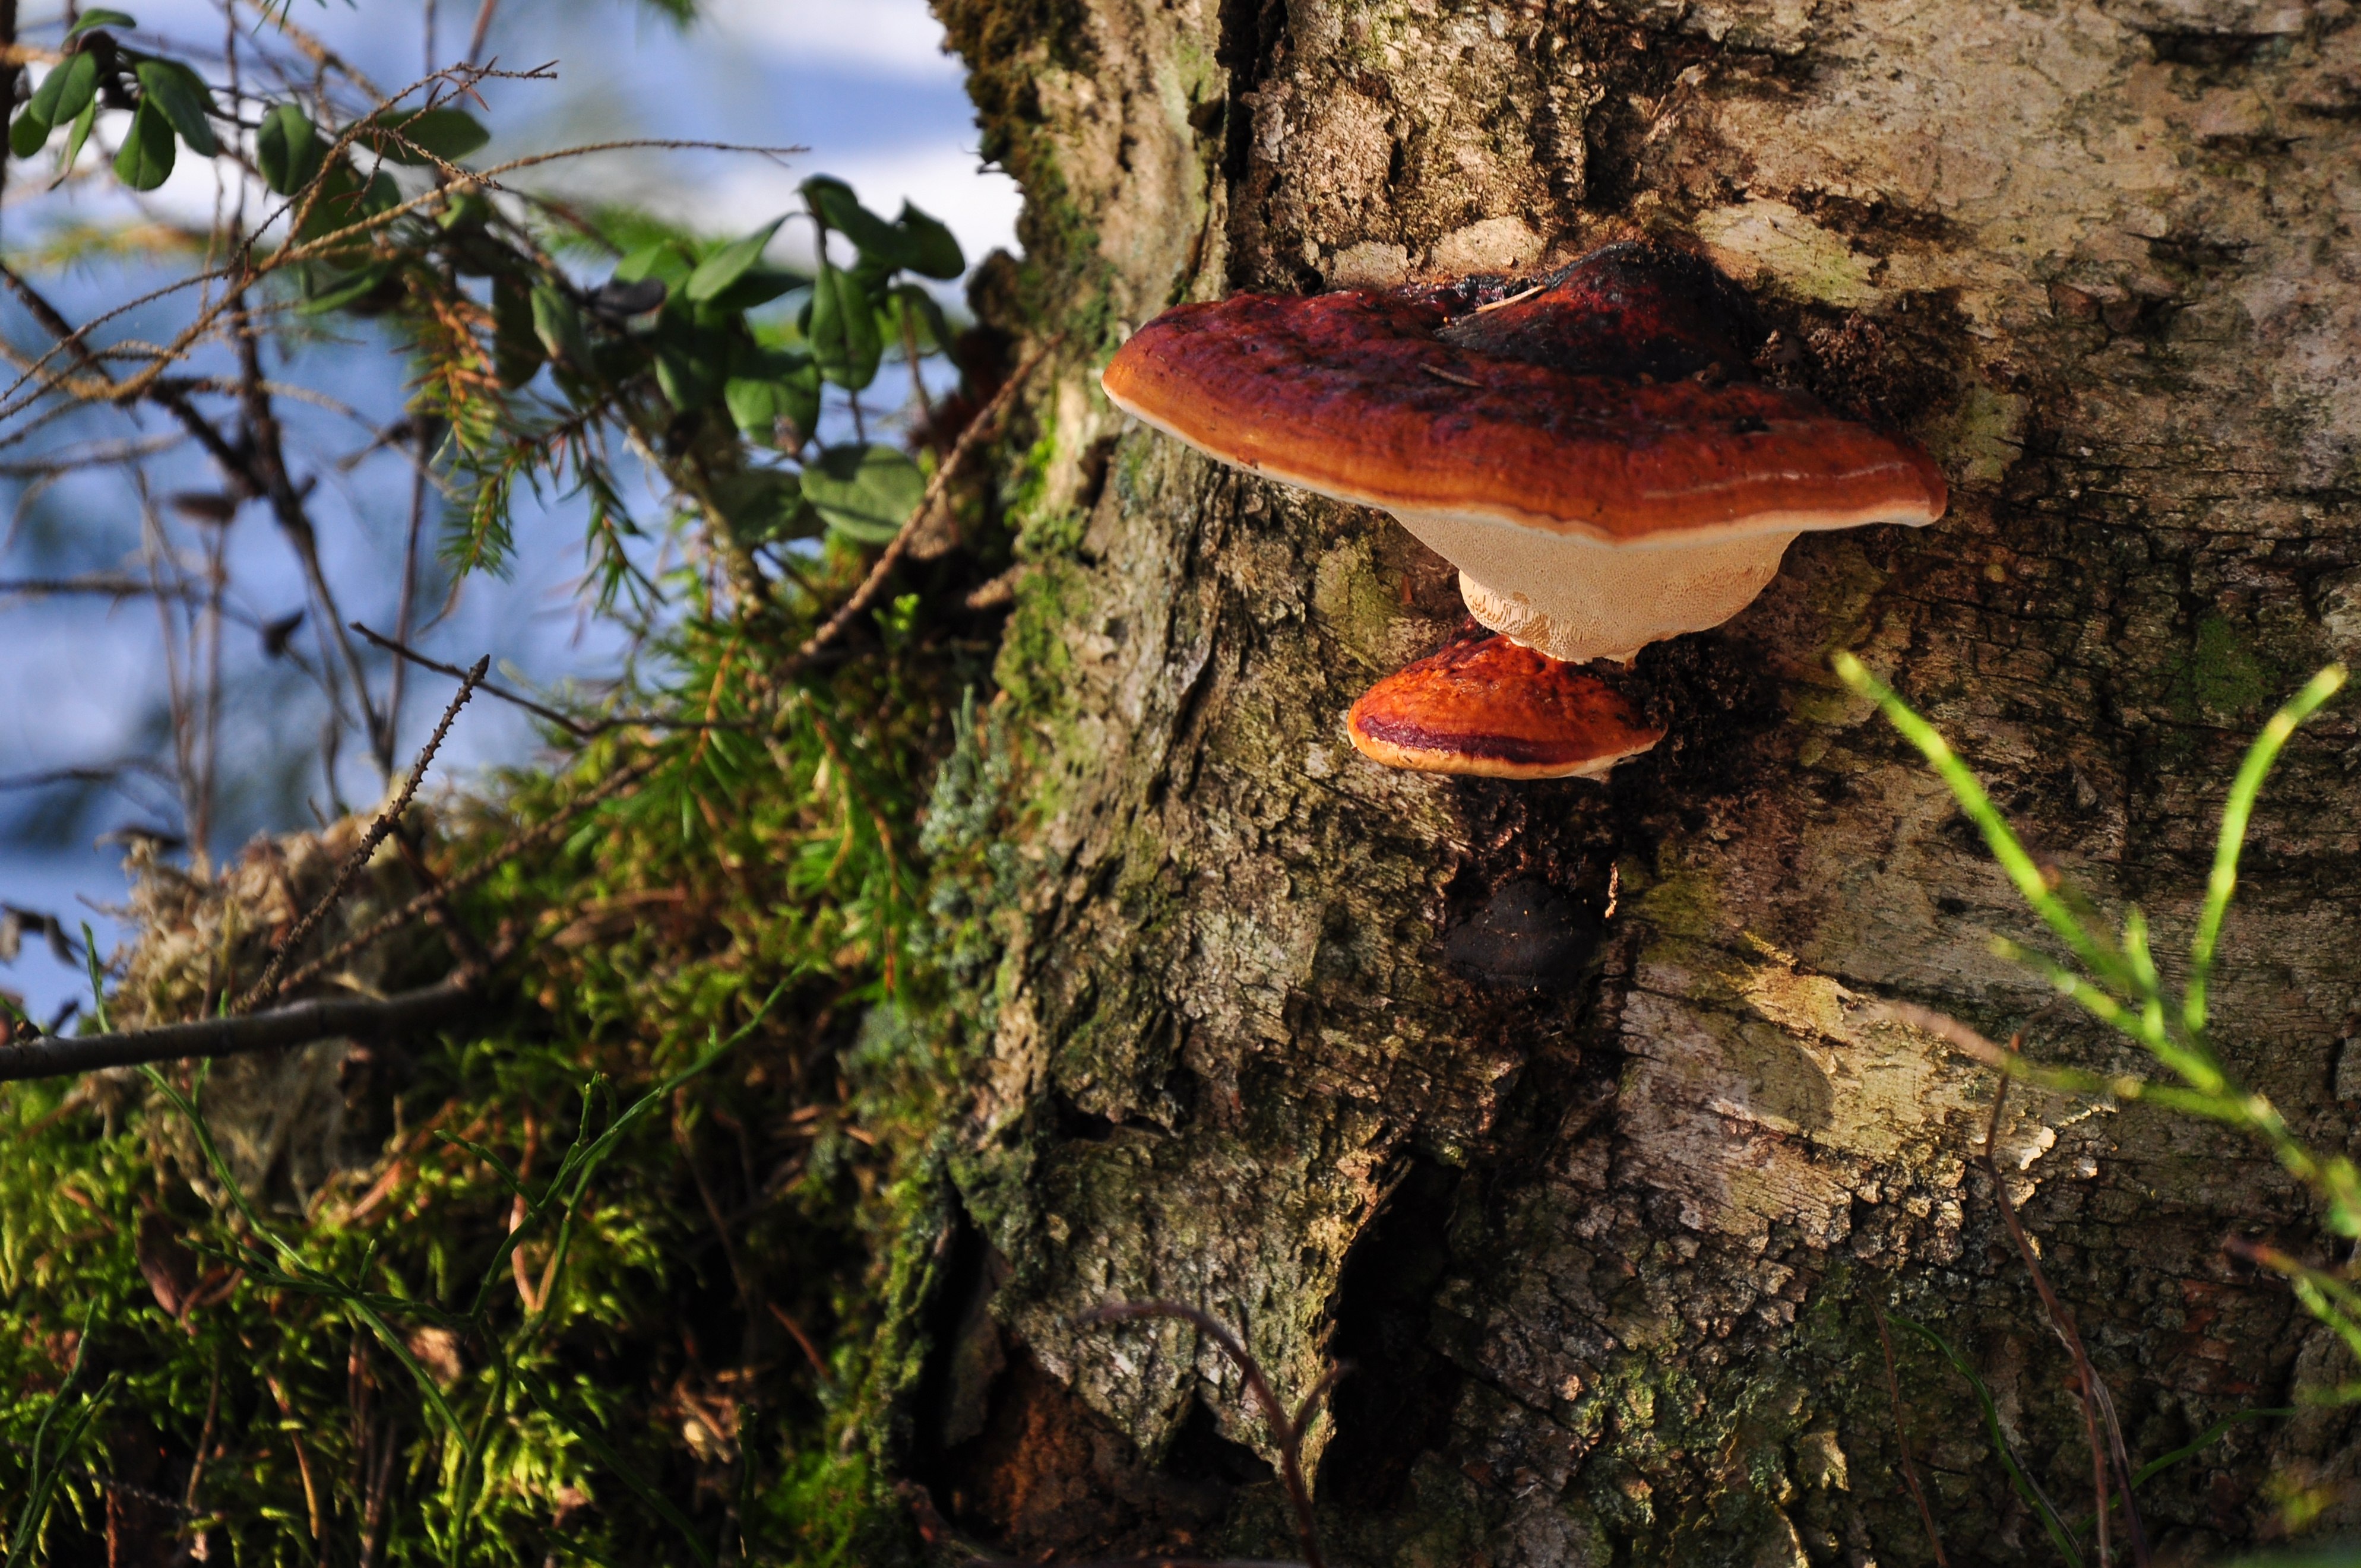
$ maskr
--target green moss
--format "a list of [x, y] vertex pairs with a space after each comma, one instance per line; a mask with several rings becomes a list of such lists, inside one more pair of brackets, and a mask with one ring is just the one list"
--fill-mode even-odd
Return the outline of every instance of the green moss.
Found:
[[2208, 716], [2234, 719], [2248, 719], [2270, 696], [2273, 683], [2270, 672], [2246, 630], [2216, 613], [2206, 617], [2199, 625], [2195, 648], [2188, 668], [2191, 690], [2199, 707]]

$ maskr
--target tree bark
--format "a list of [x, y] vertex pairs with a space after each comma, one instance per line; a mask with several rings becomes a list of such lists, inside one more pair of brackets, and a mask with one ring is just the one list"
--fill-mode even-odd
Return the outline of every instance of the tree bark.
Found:
[[[1022, 337], [1070, 336], [1030, 395], [1040, 437], [1015, 481], [1024, 562], [984, 736], [1005, 817], [967, 884], [999, 959], [975, 983], [988, 1025], [952, 1172], [961, 1222], [935, 1255], [935, 1359], [915, 1397], [906, 1460], [963, 1529], [1025, 1552], [1292, 1551], [1263, 1428], [1217, 1352], [1180, 1327], [1076, 1328], [1075, 1314], [1115, 1299], [1178, 1298], [1231, 1322], [1284, 1389], [1353, 1359], [1310, 1455], [1331, 1551], [1367, 1564], [1931, 1562], [1900, 1467], [1874, 1311], [1927, 1323], [1977, 1366], [2016, 1456], [2069, 1516], [2090, 1513], [2090, 1464], [2070, 1375], [1973, 1159], [1993, 1080], [1874, 1006], [1906, 998], [2066, 1062], [2135, 1071], [2147, 1065], [1988, 949], [1988, 934], [2038, 935], [1941, 785], [1826, 670], [1828, 649], [1855, 648], [1945, 729], [2039, 851], [2106, 909], [2146, 908], [2167, 954], [2186, 948], [2220, 802], [2247, 736], [2317, 664], [2360, 652], [2361, 30], [2348, 0], [937, 0], [972, 78], [987, 152], [1024, 181], [1026, 260], [986, 268], [978, 309]], [[1955, 486], [1940, 525], [1806, 536], [1763, 598], [1730, 626], [1642, 655], [1670, 739], [1604, 784], [1451, 780], [1378, 770], [1348, 749], [1341, 717], [1367, 684], [1451, 636], [1461, 613], [1451, 571], [1389, 520], [1224, 471], [1113, 412], [1094, 376], [1126, 331], [1176, 302], [1486, 270], [1533, 276], [1602, 242], [1647, 232], [1701, 247], [1762, 302], [1794, 373], [1835, 404], [1911, 430]], [[2356, 1373], [2280, 1288], [2225, 1256], [2223, 1237], [2273, 1233], [2320, 1258], [2313, 1207], [2256, 1145], [2166, 1113], [2015, 1095], [1998, 1143], [2013, 1191], [2145, 1462], [2237, 1409], [2284, 1405]], [[2319, 1145], [2349, 1146], [2360, 756], [2350, 703], [2299, 736], [2264, 800], [2216, 992], [2227, 1059]], [[2189, 1554], [2361, 1520], [2347, 1417], [2322, 1410], [2241, 1426], [2140, 1495], [2163, 1552]], [[1905, 1416], [1952, 1562], [2057, 1562], [1993, 1455], [1971, 1388], [1914, 1335], [1896, 1334]]]

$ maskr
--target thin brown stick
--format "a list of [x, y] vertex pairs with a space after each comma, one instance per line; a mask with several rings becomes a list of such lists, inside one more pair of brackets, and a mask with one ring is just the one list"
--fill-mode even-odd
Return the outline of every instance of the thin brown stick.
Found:
[[428, 901], [422, 916], [441, 933], [458, 967], [455, 977], [472, 981], [489, 973], [494, 964], [491, 956], [468, 930], [447, 902], [447, 893], [408, 832], [396, 830], [391, 840], [422, 891], [418, 896]]
[[[730, 720], [685, 718], [674, 716], [643, 714], [622, 715], [588, 721], [576, 719], [486, 679], [478, 682], [477, 689], [558, 726], [577, 739], [587, 740], [616, 729], [638, 727], [678, 731], [749, 729], [752, 726]], [[356, 620], [351, 628], [373, 644], [404, 661], [455, 678], [464, 677], [467, 672], [455, 665], [437, 661]]]
[[325, 1535], [320, 1499], [310, 1458], [302, 1438], [294, 1412], [279, 1379], [274, 1376], [266, 1375], [265, 1383], [288, 1422], [288, 1432], [297, 1461], [309, 1519], [310, 1533], [314, 1541], [324, 1544]]
[[347, 858], [327, 890], [273, 950], [262, 975], [232, 1009], [242, 1014], [277, 995], [288, 958], [298, 949], [336, 904], [408, 807], [448, 729], [474, 691], [489, 663], [488, 654], [469, 673], [417, 759], [396, 798], [379, 815]]
[[832, 1373], [813, 1340], [796, 1319], [775, 1301], [766, 1300], [767, 1309], [796, 1342], [812, 1366], [823, 1387], [834, 1388]]
[[221, 1382], [220, 1353], [216, 1350], [210, 1373], [208, 1401], [192, 1462], [191, 1473], [184, 1494], [181, 1512], [185, 1519], [192, 1522], [196, 1515], [201, 1486], [213, 1442], [219, 1404]]
[[[1308, 1398], [1299, 1417], [1290, 1417], [1259, 1365], [1228, 1327], [1201, 1310], [1168, 1300], [1113, 1303], [1081, 1315], [1076, 1323], [1085, 1325], [1162, 1318], [1187, 1322], [1214, 1343], [1241, 1372], [1250, 1396], [1261, 1410], [1278, 1445], [1281, 1461], [1281, 1474], [1295, 1514], [1298, 1531], [1308, 1568], [1324, 1568], [1310, 1495], [1301, 1469], [1301, 1438], [1312, 1409]], [[1315, 1391], [1323, 1391], [1334, 1381], [1331, 1375], [1315, 1386]]]
[[806, 665], [876, 600], [912, 541], [921, 522], [941, 500], [953, 478], [986, 439], [1030, 373], [1062, 340], [1062, 334], [1040, 346], [1019, 366], [965, 429], [928, 485], [918, 503], [854, 592], [786, 661], [782, 673], [790, 673]]
[[1905, 1422], [1892, 1341], [1883, 1312], [1872, 1306], [1872, 1313], [1883, 1350], [1883, 1366], [1900, 1454], [1904, 1482], [1918, 1509], [1938, 1568], [1949, 1568], [1947, 1554], [1930, 1506], [1918, 1478]]
[[0, 1047], [0, 1082], [60, 1077], [110, 1068], [156, 1062], [222, 1057], [291, 1047], [335, 1036], [371, 1036], [432, 1028], [459, 1019], [483, 1004], [478, 991], [452, 980], [386, 997], [316, 999], [245, 1016], [219, 1017], [142, 1030], [70, 1037], [44, 1037], [31, 1044]]
[[498, 5], [498, 0], [482, 0], [472, 27], [469, 43], [465, 59], [466, 63], [473, 66], [481, 55]]
[[520, 855], [557, 838], [590, 809], [643, 780], [659, 763], [652, 759], [618, 773], [566, 806], [552, 817], [510, 838], [483, 859], [445, 880], [438, 890], [425, 891], [324, 953], [291, 971], [281, 982], [281, 990], [300, 988], [359, 951], [426, 914], [440, 899], [448, 900], [476, 886]]
[[[2008, 1193], [1993, 1153], [2009, 1080], [2004, 1072], [1996, 1087], [1979, 1163], [1993, 1185], [1995, 1201], [2017, 1251], [2028, 1271], [2053, 1331], [2075, 1365], [2088, 1445], [2091, 1451], [2096, 1521], [2095, 1554], [2100, 1568], [2108, 1568], [2111, 1559], [2109, 1463], [2123, 1448], [2110, 1400], [2085, 1351], [2076, 1322], [2048, 1282]], [[2122, 1466], [2122, 1495], [2126, 1519], [2126, 1530], [2136, 1564], [2147, 1568], [2147, 1547], [2130, 1491], [2132, 1473], [2126, 1457], [2117, 1461]], [[2025, 1037], [2021, 1031], [2011, 1037], [2006, 1049], [2013, 1056], [2021, 1052]], [[2103, 1409], [2113, 1443], [2103, 1446], [2099, 1429]]]
[[[415, 456], [412, 494], [397, 607], [395, 638], [407, 644], [413, 633], [418, 569], [430, 484], [434, 441], [434, 422], [423, 415], [413, 420]], [[391, 673], [381, 735], [377, 740], [382, 768], [390, 769], [406, 685], [407, 661], [397, 660]]]

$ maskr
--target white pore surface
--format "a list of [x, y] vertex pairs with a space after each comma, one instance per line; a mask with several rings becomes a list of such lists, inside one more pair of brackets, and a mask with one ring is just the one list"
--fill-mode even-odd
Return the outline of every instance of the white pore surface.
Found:
[[1610, 544], [1465, 514], [1404, 511], [1394, 514], [1414, 535], [1460, 568], [1463, 598], [1478, 622], [1552, 658], [1571, 662], [1609, 659], [1628, 663], [1646, 643], [1719, 625], [1740, 612], [1774, 577], [1795, 531], [1780, 531], [1677, 544]]

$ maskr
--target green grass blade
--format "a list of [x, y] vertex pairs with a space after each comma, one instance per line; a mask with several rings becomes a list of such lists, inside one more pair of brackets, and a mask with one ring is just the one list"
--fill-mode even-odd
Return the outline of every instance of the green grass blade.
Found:
[[1948, 1342], [1929, 1327], [1896, 1313], [1890, 1320], [1912, 1331], [1938, 1351], [1971, 1386], [1979, 1404], [1989, 1436], [2014, 1488], [2042, 1522], [2052, 1541], [2071, 1568], [2082, 1568], [2082, 1561], [2069, 1532], [2044, 1494], [2018, 1464], [1997, 1418], [1996, 1407], [1986, 1385], [1969, 1362]]
[[2190, 974], [2184, 995], [2183, 1025], [2193, 1037], [2202, 1035], [2207, 1021], [2207, 987], [2222, 927], [2236, 885], [2238, 862], [2259, 791], [2293, 729], [2339, 691], [2349, 674], [2342, 663], [2333, 663], [2319, 671], [2268, 723], [2248, 750], [2225, 800], [2213, 864], [2191, 948]]
[[691, 1521], [591, 1427], [575, 1420], [564, 1409], [553, 1392], [530, 1375], [520, 1371], [517, 1382], [535, 1405], [583, 1444], [598, 1461], [620, 1479], [680, 1535], [702, 1568], [713, 1568], [714, 1558], [698, 1536]]
[[1916, 748], [1946, 783], [2022, 897], [2095, 977], [2120, 990], [2131, 990], [2132, 976], [2124, 959], [2103, 946], [2050, 889], [2041, 871], [1980, 784], [1939, 732], [1850, 652], [1839, 652], [1831, 660], [1837, 674], [1854, 691], [1873, 700], [1898, 731]]
[[44, 1460], [49, 1431], [82, 1369], [98, 1305], [94, 1300], [87, 1310], [66, 1376], [48, 1403], [36, 1428], [29, 1458], [27, 1492], [5, 1561], [5, 1568], [17, 1568], [30, 1562], [33, 1543], [38, 1540], [66, 1464], [118, 1387], [121, 1374], [111, 1374], [96, 1394], [84, 1401], [60, 1437], [54, 1453]]
[[2143, 1465], [2134, 1476], [2133, 1486], [2142, 1486], [2158, 1475], [2191, 1457], [2210, 1446], [2236, 1425], [2267, 1419], [2293, 1417], [2301, 1412], [2293, 1408], [2270, 1408], [2238, 1411], [2215, 1422], [2189, 1443]]

